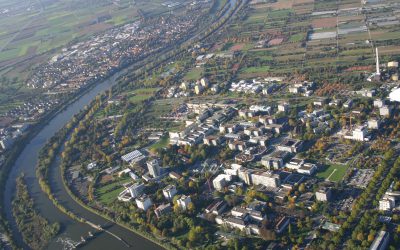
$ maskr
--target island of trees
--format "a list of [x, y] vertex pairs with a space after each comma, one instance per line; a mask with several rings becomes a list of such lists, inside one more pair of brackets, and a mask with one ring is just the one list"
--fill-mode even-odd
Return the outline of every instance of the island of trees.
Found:
[[57, 223], [50, 224], [47, 220], [38, 214], [35, 210], [33, 201], [29, 194], [23, 175], [17, 178], [16, 193], [13, 203], [13, 214], [16, 219], [17, 225], [22, 235], [24, 241], [30, 248], [35, 249], [42, 249], [46, 247], [51, 239], [58, 234], [61, 226]]

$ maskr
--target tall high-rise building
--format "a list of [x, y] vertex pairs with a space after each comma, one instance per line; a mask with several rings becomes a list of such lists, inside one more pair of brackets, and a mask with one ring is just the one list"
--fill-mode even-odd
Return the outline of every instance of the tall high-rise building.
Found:
[[160, 176], [160, 168], [159, 163], [157, 159], [153, 159], [153, 160], [147, 162], [147, 164], [148, 170], [150, 175], [155, 178], [159, 176]]

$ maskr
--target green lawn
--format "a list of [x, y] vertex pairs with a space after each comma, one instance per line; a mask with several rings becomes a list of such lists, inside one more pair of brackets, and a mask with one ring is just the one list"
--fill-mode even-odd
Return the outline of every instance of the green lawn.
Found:
[[317, 173], [317, 177], [325, 179], [331, 181], [337, 182], [342, 180], [349, 166], [345, 165], [335, 164], [328, 166], [324, 171]]
[[167, 147], [168, 143], [169, 145], [169, 141], [170, 141], [168, 136], [165, 136], [163, 137], [157, 142], [150, 146], [150, 150], [156, 150], [158, 149]]
[[118, 179], [118, 180], [113, 182], [109, 184], [96, 189], [95, 191], [95, 195], [100, 202], [107, 205], [114, 201], [116, 199], [117, 199], [118, 194], [124, 190], [124, 188], [122, 184], [127, 182], [131, 180], [129, 176], [126, 176], [128, 177]]
[[159, 88], [140, 88], [142, 89], [137, 89], [133, 91], [132, 96], [129, 97], [129, 101], [132, 103], [138, 103], [143, 101], [151, 97], [158, 89]]
[[298, 33], [300, 34], [295, 34], [291, 36], [290, 35], [289, 42], [295, 42], [293, 43], [299, 42], [305, 40], [306, 34], [304, 33]]
[[190, 81], [194, 81], [200, 79], [203, 72], [203, 69], [199, 68], [194, 68], [191, 70], [185, 75], [184, 80]]
[[252, 67], [244, 68], [239, 71], [242, 73], [251, 73], [249, 74], [256, 73], [265, 73], [269, 70], [269, 66], [262, 66], [260, 67]]

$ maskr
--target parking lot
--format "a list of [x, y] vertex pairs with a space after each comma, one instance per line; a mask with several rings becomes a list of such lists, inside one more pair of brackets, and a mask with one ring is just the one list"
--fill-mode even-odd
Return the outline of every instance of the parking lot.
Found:
[[366, 188], [368, 184], [372, 178], [375, 172], [373, 169], [356, 169], [354, 174], [353, 175], [350, 179], [348, 184], [354, 186], [362, 188]]

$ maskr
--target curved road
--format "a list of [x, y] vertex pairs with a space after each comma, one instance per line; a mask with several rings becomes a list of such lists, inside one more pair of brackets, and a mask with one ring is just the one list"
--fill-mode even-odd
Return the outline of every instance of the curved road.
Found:
[[[28, 248], [23, 242], [12, 214], [12, 196], [15, 191], [15, 180], [23, 171], [31, 196], [35, 203], [35, 207], [39, 213], [51, 222], [59, 222], [62, 226], [60, 235], [50, 243], [49, 249], [69, 249], [63, 242], [71, 240], [76, 242], [80, 240], [81, 236], [87, 236], [89, 231], [94, 232], [93, 228], [86, 224], [80, 223], [72, 219], [58, 210], [48, 198], [46, 194], [42, 192], [36, 177], [35, 168], [38, 161], [38, 154], [40, 150], [53, 135], [59, 130], [77, 113], [87, 105], [99, 94], [109, 89], [115, 84], [118, 77], [130, 69], [123, 70], [106, 80], [98, 84], [92, 89], [82, 96], [76, 101], [54, 117], [27, 145], [16, 161], [14, 166], [9, 174], [5, 187], [4, 194], [4, 208], [8, 222], [9, 220], [14, 237], [19, 245], [26, 249]], [[66, 191], [62, 183], [58, 160], [53, 165], [49, 174], [50, 178], [50, 185], [55, 196], [60, 202], [64, 206], [69, 210], [86, 219], [97, 224], [103, 225], [108, 224], [109, 226], [108, 230], [113, 233], [119, 236], [135, 249], [161, 249], [161, 247], [122, 227], [111, 223], [99, 216], [94, 214], [82, 207], [71, 198]], [[127, 249], [127, 245], [106, 233], [100, 233], [95, 239], [88, 242], [85, 246], [86, 249]], [[231, 8], [233, 8], [237, 0], [230, 0]]]

